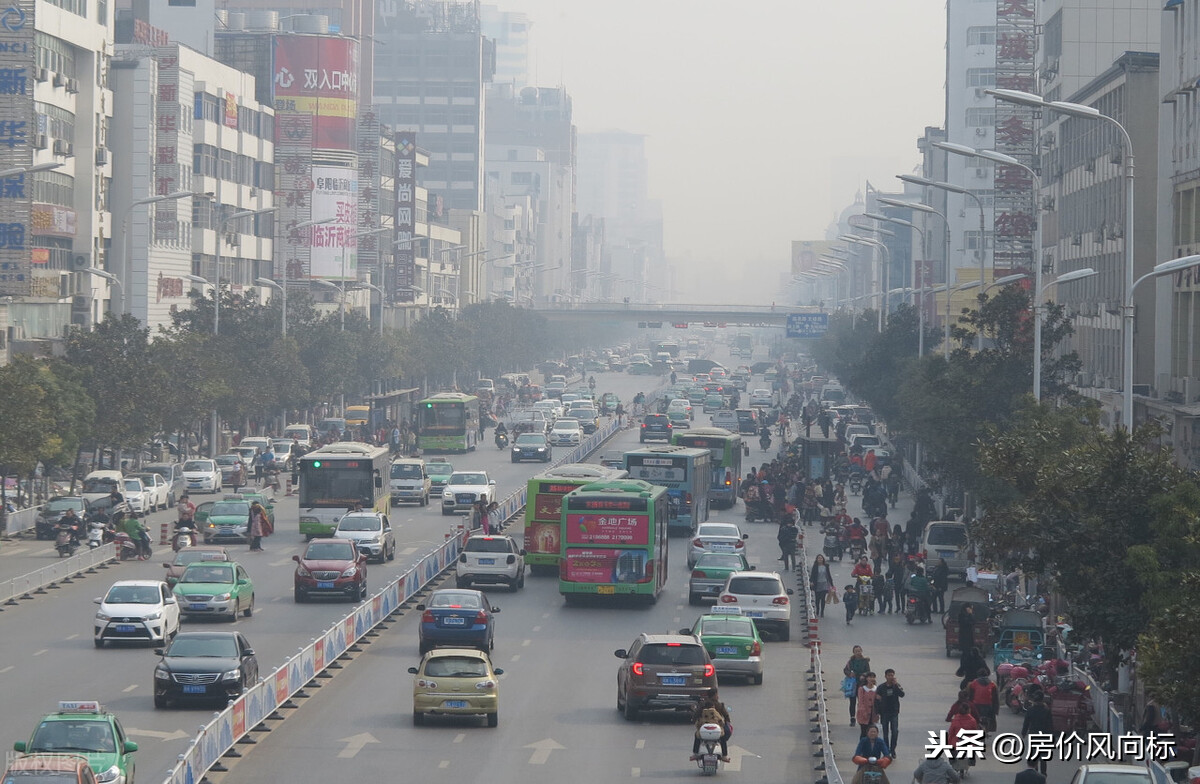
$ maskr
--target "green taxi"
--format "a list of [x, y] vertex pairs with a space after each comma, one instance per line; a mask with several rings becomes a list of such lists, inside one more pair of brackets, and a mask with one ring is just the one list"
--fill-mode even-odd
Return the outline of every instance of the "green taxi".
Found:
[[243, 566], [235, 562], [200, 561], [188, 565], [172, 590], [178, 602], [182, 620], [200, 617], [224, 617], [231, 621], [235, 621], [239, 613], [249, 618], [253, 613], [255, 595], [254, 586]]
[[431, 490], [439, 490], [445, 487], [451, 475], [454, 471], [453, 465], [447, 461], [435, 459], [426, 463], [426, 472], [431, 482]]
[[[205, 544], [245, 543], [249, 542], [249, 512], [251, 503], [256, 500], [263, 504], [272, 528], [274, 524], [274, 513], [273, 504], [268, 503], [266, 498], [259, 493], [245, 493], [227, 496], [206, 509], [204, 519], [198, 522]], [[196, 514], [199, 518], [199, 508]]]
[[742, 553], [725, 553], [708, 552], [700, 554], [692, 570], [689, 582], [689, 604], [694, 605], [700, 604], [705, 598], [715, 600], [725, 585], [730, 574], [736, 572], [753, 570]]
[[50, 753], [73, 754], [85, 757], [100, 784], [130, 784], [134, 779], [135, 761], [132, 755], [138, 750], [138, 743], [130, 741], [116, 716], [104, 710], [98, 701], [92, 700], [60, 701], [58, 711], [42, 718], [29, 741], [14, 743], [14, 750], [23, 753]]
[[693, 627], [681, 629], [679, 633], [696, 637], [706, 649], [719, 677], [730, 675], [747, 678], [752, 684], [762, 684], [764, 676], [761, 638], [754, 622], [750, 619], [742, 616], [738, 607], [714, 607], [710, 613], [699, 617]]

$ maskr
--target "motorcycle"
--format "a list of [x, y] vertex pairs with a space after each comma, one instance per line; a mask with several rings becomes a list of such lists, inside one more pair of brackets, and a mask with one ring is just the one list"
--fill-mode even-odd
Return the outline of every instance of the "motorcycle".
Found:
[[762, 451], [766, 451], [770, 449], [772, 441], [769, 435], [764, 435], [760, 437], [760, 447]]
[[172, 540], [172, 550], [176, 552], [189, 547], [195, 547], [197, 543], [196, 533], [191, 527], [184, 526], [177, 529], [173, 535]]
[[90, 549], [96, 549], [102, 545], [108, 532], [105, 524], [99, 521], [94, 520], [88, 524], [88, 529], [87, 544]]
[[498, 449], [503, 450], [509, 445], [509, 441], [507, 434], [502, 432], [497, 432], [495, 435], [495, 443]]
[[827, 560], [842, 560], [844, 551], [842, 545], [838, 532], [831, 528], [825, 528], [824, 533], [823, 551]]
[[714, 723], [705, 723], [700, 726], [697, 733], [703, 747], [703, 751], [696, 760], [698, 766], [702, 774], [706, 776], [714, 775], [717, 771], [720, 760], [720, 756], [718, 752], [718, 745], [724, 729], [719, 725]]
[[55, 546], [59, 557], [68, 557], [74, 555], [79, 545], [79, 543], [75, 536], [74, 531], [70, 526], [63, 525], [57, 528], [56, 539]]
[[863, 478], [861, 473], [856, 472], [849, 475], [848, 487], [851, 494], [856, 496], [861, 494], [862, 488]]
[[848, 553], [850, 563], [857, 564], [859, 560], [866, 552], [866, 542], [862, 539], [853, 539], [849, 542]]
[[921, 610], [921, 602], [919, 598], [912, 594], [908, 594], [906, 598], [906, 604], [904, 612], [906, 622], [911, 625], [919, 621], [924, 622]]
[[139, 557], [139, 545], [124, 531], [118, 531], [114, 536], [114, 541], [117, 546], [119, 560], [137, 560]]

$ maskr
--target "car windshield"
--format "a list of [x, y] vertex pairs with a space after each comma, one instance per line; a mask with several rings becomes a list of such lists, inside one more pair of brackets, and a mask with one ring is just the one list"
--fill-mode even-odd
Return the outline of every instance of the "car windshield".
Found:
[[704, 618], [701, 623], [701, 634], [711, 635], [754, 637], [753, 622], [747, 619], [733, 618]]
[[467, 542], [464, 548], [466, 552], [509, 553], [513, 550], [507, 540], [503, 538], [495, 537], [471, 537]]
[[81, 511], [86, 507], [82, 499], [56, 499], [48, 502], [45, 506], [45, 511], [50, 512], [64, 512], [69, 509], [73, 509], [77, 511]]
[[87, 493], [109, 493], [118, 486], [116, 480], [109, 478], [95, 478], [84, 481], [82, 492]]
[[240, 463], [240, 456], [233, 454], [229, 455], [219, 455], [216, 459], [217, 465], [228, 466], [232, 466]]
[[663, 424], [667, 417], [663, 415], [653, 415], [646, 417], [645, 422], [647, 424]]
[[523, 434], [517, 438], [516, 443], [518, 445], [525, 445], [544, 446], [546, 442], [545, 436], [537, 434]]
[[213, 505], [210, 512], [210, 517], [231, 516], [249, 516], [249, 502], [241, 501], [235, 502], [218, 502]]
[[561, 419], [553, 425], [555, 430], [574, 430], [579, 428], [579, 421], [576, 419]]
[[232, 566], [212, 565], [207, 564], [203, 565], [193, 564], [187, 568], [180, 582], [189, 583], [231, 584], [234, 582]]
[[236, 642], [232, 636], [211, 637], [207, 636], [197, 637], [179, 636], [171, 644], [165, 652], [165, 656], [178, 658], [209, 657], [236, 658], [238, 654]]
[[453, 470], [452, 466], [447, 463], [429, 463], [426, 470], [428, 474], [433, 475], [443, 476], [451, 474]]
[[161, 599], [160, 589], [156, 586], [115, 585], [111, 587], [104, 600], [108, 604], [147, 604], [151, 605], [158, 604]]
[[185, 462], [183, 469], [186, 472], [213, 472], [213, 465], [212, 461], [206, 460], [198, 460]]
[[338, 531], [353, 531], [360, 532], [381, 530], [382, 525], [381, 520], [375, 516], [367, 515], [345, 515], [338, 524]]
[[429, 602], [429, 607], [446, 609], [450, 608], [475, 609], [482, 609], [483, 605], [479, 594], [472, 592], [446, 591], [439, 591], [434, 593]]
[[228, 560], [225, 553], [213, 551], [209, 551], [193, 548], [186, 548], [178, 552], [174, 561], [174, 565], [186, 565], [201, 561], [224, 561]]
[[677, 666], [702, 665], [708, 662], [703, 648], [694, 644], [690, 645], [680, 644], [673, 645], [659, 644], [651, 644], [643, 647], [639, 658], [642, 664]]
[[741, 556], [733, 554], [706, 554], [697, 559], [695, 569], [730, 569], [741, 570], [745, 568], [745, 563]]
[[785, 594], [782, 585], [777, 578], [750, 577], [735, 577], [731, 579], [727, 591], [734, 594], [761, 596], [775, 596]]
[[965, 527], [958, 525], [931, 525], [926, 537], [928, 545], [935, 546], [960, 546], [966, 544], [967, 537]]
[[487, 664], [481, 659], [473, 657], [447, 656], [440, 656], [431, 659], [426, 663], [425, 672], [426, 677], [444, 677], [479, 678], [488, 676]]
[[391, 479], [418, 479], [422, 478], [422, 472], [420, 464], [396, 464], [391, 465]]
[[36, 730], [27, 750], [31, 752], [83, 752], [114, 753], [116, 749], [112, 727], [107, 719], [82, 719], [76, 720], [59, 720], [43, 721]]
[[309, 545], [304, 557], [305, 560], [327, 560], [350, 561], [355, 559], [355, 549], [351, 543], [315, 543]]
[[133, 492], [141, 492], [143, 488], [139, 480], [133, 479], [135, 480], [127, 480], [124, 482], [125, 490]]
[[740, 533], [738, 528], [734, 525], [720, 524], [701, 524], [697, 530], [697, 537], [727, 537], [740, 538]]
[[486, 475], [479, 473], [454, 473], [450, 479], [450, 484], [459, 485], [483, 485], [487, 484]]

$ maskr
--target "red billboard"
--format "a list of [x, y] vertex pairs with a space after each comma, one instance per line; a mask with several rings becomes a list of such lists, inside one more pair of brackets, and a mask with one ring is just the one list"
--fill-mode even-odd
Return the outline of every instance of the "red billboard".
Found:
[[623, 584], [647, 582], [650, 578], [647, 572], [648, 561], [646, 550], [598, 550], [572, 549], [565, 551], [561, 576], [568, 582], [591, 584]]
[[567, 520], [567, 544], [635, 546], [649, 544], [649, 516], [643, 515], [604, 513], [569, 513]]
[[290, 35], [274, 37], [274, 98], [275, 110], [281, 121], [276, 124], [278, 134], [286, 115], [308, 115], [314, 117], [312, 148], [354, 152], [356, 148], [356, 124], [358, 96], [359, 46], [355, 40], [323, 36]]

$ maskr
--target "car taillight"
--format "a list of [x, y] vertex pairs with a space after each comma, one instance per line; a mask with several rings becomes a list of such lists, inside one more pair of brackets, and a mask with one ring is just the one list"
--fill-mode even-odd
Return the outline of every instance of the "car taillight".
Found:
[[516, 556], [512, 554], [509, 554], [506, 559], [506, 563], [510, 565], [515, 564], [516, 560]]
[[644, 675], [644, 668], [642, 663], [633, 663], [631, 667], [633, 674], [640, 677]]
[[734, 545], [735, 549], [744, 547], [744, 541], [742, 540], [737, 540]]
[[691, 577], [695, 579], [702, 579], [706, 577], [706, 573], [701, 570], [692, 570]]
[[691, 506], [693, 502], [693, 498], [692, 493], [688, 492], [684, 494], [684, 501], [687, 506]]
[[772, 599], [772, 604], [777, 605], [789, 605], [789, 598], [786, 596], [779, 596]]
[[700, 538], [695, 538], [692, 542], [692, 546], [699, 548], [703, 548], [704, 544], [703, 540]]
[[761, 656], [761, 644], [756, 640], [751, 647], [750, 654], [752, 656]]
[[720, 596], [720, 601], [727, 604], [730, 603], [736, 603], [737, 599], [734, 595], [724, 594]]
[[712, 677], [715, 673], [715, 668], [713, 664], [709, 663], [704, 666], [704, 677]]
[[422, 623], [434, 623], [434, 616], [431, 610], [425, 610], [422, 615]]
[[922, 550], [920, 554], [921, 559], [926, 559], [928, 558], [928, 554], [927, 550]]
[[643, 424], [642, 422], [641, 427], [643, 430], [646, 426], [646, 424], [644, 423]]
[[[488, 617], [486, 612], [481, 610], [477, 614], [474, 619], [474, 623], [478, 625], [487, 623]], [[786, 596], [785, 601], [786, 603]]]

